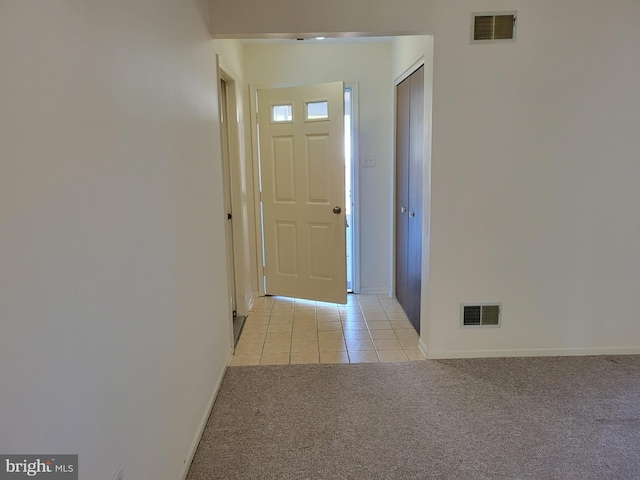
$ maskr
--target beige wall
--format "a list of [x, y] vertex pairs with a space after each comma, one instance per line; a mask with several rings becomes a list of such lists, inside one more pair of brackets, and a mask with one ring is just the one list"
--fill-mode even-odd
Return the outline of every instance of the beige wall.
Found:
[[180, 479], [230, 354], [230, 313], [228, 309], [215, 56], [217, 50], [208, 33], [206, 2], [111, 1], [107, 2], [6, 0], [0, 3], [0, 449], [4, 453], [78, 453], [82, 478], [110, 479], [120, 463], [126, 479]]

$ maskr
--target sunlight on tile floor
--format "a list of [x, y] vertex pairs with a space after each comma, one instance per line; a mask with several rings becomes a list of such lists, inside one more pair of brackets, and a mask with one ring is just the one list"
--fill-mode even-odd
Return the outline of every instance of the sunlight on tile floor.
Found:
[[257, 299], [245, 323], [230, 364], [236, 366], [290, 364], [398, 362], [425, 359], [418, 347], [418, 335], [396, 300], [385, 295], [348, 295], [348, 305], [341, 305], [282, 297], [262, 297]]

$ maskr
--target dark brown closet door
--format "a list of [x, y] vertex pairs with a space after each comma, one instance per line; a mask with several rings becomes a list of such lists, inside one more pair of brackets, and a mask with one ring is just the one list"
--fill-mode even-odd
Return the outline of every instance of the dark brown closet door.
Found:
[[406, 312], [409, 303], [408, 274], [409, 217], [408, 216], [409, 200], [410, 132], [410, 115], [411, 81], [409, 77], [397, 86], [396, 99], [396, 198], [395, 206], [396, 238], [396, 254], [395, 258], [396, 272], [396, 298]]
[[422, 183], [424, 164], [424, 68], [422, 66], [397, 86], [396, 137], [396, 297], [416, 330], [420, 332], [420, 301], [423, 211], [422, 207], [423, 187]]

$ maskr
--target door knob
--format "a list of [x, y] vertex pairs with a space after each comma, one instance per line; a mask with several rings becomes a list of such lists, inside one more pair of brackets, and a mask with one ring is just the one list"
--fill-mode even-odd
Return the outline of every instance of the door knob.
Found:
[[415, 217], [415, 212], [409, 212], [409, 217], [411, 217], [411, 218]]
[[407, 210], [407, 208], [403, 206], [402, 208], [401, 206], [401, 213], [405, 213]]
[[337, 206], [336, 205], [333, 209], [333, 213], [336, 214], [340, 214], [342, 210], [341, 211], [341, 207]]

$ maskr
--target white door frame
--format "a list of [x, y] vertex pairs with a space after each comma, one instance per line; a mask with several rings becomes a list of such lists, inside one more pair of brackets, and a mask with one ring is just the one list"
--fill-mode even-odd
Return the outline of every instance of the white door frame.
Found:
[[220, 76], [218, 85], [219, 89], [219, 106], [221, 114], [221, 120], [220, 124], [221, 132], [222, 163], [223, 177], [222, 177], [225, 214], [228, 216], [225, 224], [226, 244], [229, 297], [229, 302], [234, 315], [237, 313], [236, 296], [235, 271], [234, 245], [233, 226], [231, 215], [233, 211], [233, 206], [231, 190], [231, 183], [229, 146], [228, 93], [228, 85], [225, 79]]
[[[229, 298], [229, 309], [233, 311], [233, 304], [238, 315], [246, 316], [250, 307], [247, 303], [242, 279], [247, 275], [240, 264], [242, 248], [239, 240], [244, 236], [239, 212], [241, 203], [240, 191], [240, 139], [237, 118], [229, 113], [238, 111], [238, 89], [237, 76], [223, 62], [220, 55], [216, 55], [218, 86], [219, 118], [224, 118], [225, 122], [220, 121], [220, 128], [223, 170], [222, 176], [225, 200], [225, 208], [231, 208], [223, 214], [231, 213], [233, 217], [231, 221], [231, 232], [232, 244], [227, 246], [228, 279], [230, 292], [235, 298]], [[221, 90], [220, 85], [222, 79], [226, 85], [226, 93]], [[231, 328], [231, 345], [234, 345], [233, 328]], [[223, 112], [224, 104], [223, 95], [226, 99], [226, 111]], [[229, 200], [231, 205], [226, 205]]]
[[[261, 89], [280, 88], [296, 86], [302, 86], [298, 83], [283, 83], [278, 84], [260, 85], [249, 84], [249, 100], [251, 143], [251, 151], [253, 167], [254, 209], [257, 284], [259, 296], [265, 296], [263, 235], [260, 185], [261, 179], [258, 146], [257, 97], [257, 91]], [[353, 259], [353, 293], [360, 293], [360, 259], [359, 192], [360, 172], [358, 159], [359, 151], [359, 119], [358, 96], [358, 82], [344, 82], [344, 87], [352, 89], [352, 153], [351, 158], [353, 213], [353, 249], [352, 253]]]
[[360, 198], [359, 194], [360, 188], [359, 147], [359, 103], [358, 82], [345, 82], [345, 88], [350, 88], [352, 95], [351, 142], [351, 171], [352, 213], [352, 225], [348, 228], [352, 228], [352, 254], [353, 280], [352, 289], [353, 293], [360, 293]]
[[251, 140], [251, 153], [253, 166], [254, 212], [255, 231], [256, 265], [258, 292], [259, 297], [266, 296], [264, 277], [264, 258], [263, 235], [262, 220], [261, 197], [261, 176], [259, 158], [259, 153], [257, 113], [257, 90], [263, 88], [270, 88], [261, 86], [249, 85], [249, 102], [250, 118]]

